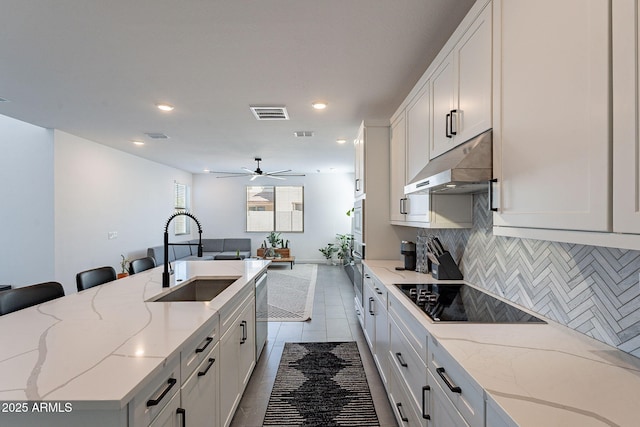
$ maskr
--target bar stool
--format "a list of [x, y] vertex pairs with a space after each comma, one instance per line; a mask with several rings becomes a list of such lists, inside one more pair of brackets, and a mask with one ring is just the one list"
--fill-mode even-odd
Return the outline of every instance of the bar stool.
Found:
[[109, 266], [105, 266], [81, 272], [76, 275], [76, 282], [78, 291], [80, 291], [112, 281], [117, 279], [115, 268]]
[[156, 267], [156, 263], [154, 257], [145, 257], [133, 260], [129, 263], [129, 273], [132, 275]]
[[0, 292], [0, 315], [4, 315], [19, 310], [36, 305], [64, 296], [64, 289], [60, 283], [56, 282], [45, 282], [28, 286], [8, 290]]

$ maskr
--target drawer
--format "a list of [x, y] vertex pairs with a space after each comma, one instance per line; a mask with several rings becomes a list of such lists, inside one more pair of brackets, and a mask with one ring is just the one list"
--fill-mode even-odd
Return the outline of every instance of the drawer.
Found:
[[390, 317], [394, 319], [399, 327], [404, 333], [410, 344], [426, 365], [427, 362], [427, 341], [428, 333], [425, 327], [421, 324], [419, 320], [406, 309], [390, 291], [388, 294], [388, 304]]
[[[429, 410], [431, 418], [435, 424], [442, 426], [469, 427], [469, 425], [451, 402], [445, 395], [444, 391], [438, 384], [430, 371], [429, 374], [429, 380], [431, 387], [430, 393], [431, 395], [431, 406]], [[499, 427], [489, 423], [487, 423], [487, 427]]]
[[423, 417], [418, 411], [422, 409], [417, 407], [410, 396], [402, 377], [394, 363], [389, 370], [388, 385], [388, 396], [399, 427], [433, 427], [431, 420]]
[[388, 353], [389, 363], [395, 366], [402, 376], [402, 378], [407, 385], [410, 393], [415, 405], [420, 405], [422, 398], [423, 388], [427, 383], [427, 368], [426, 364], [410, 344], [407, 338], [393, 319], [389, 319], [390, 334], [389, 351]]
[[484, 401], [484, 391], [442, 347], [435, 338], [429, 337], [428, 366], [430, 372], [435, 379], [436, 384], [440, 386], [446, 396], [459, 412], [471, 427], [483, 427], [485, 418]]
[[172, 398], [180, 389], [181, 384], [180, 367], [180, 358], [177, 355], [168, 361], [163, 369], [151, 379], [151, 380], [132, 400], [130, 407], [134, 407], [131, 416], [133, 419], [130, 425], [137, 426], [148, 426], [160, 413]]
[[220, 336], [224, 335], [232, 326], [236, 327], [236, 322], [244, 307], [248, 300], [255, 295], [255, 282], [252, 281], [240, 291], [228, 302], [220, 309], [219, 330]]
[[197, 334], [184, 345], [181, 352], [181, 376], [185, 381], [204, 360], [219, 340], [219, 336], [218, 331], [219, 327], [217, 315], [212, 320], [206, 324], [202, 331]]

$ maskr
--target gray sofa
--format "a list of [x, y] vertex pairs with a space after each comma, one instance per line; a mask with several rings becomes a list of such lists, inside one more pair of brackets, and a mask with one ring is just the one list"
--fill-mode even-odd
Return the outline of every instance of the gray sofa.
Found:
[[[225, 238], [221, 239], [202, 239], [203, 251], [203, 258], [197, 258], [197, 249], [198, 239], [194, 239], [183, 243], [191, 243], [191, 246], [169, 246], [169, 261], [172, 262], [176, 260], [214, 260], [235, 259], [239, 257], [243, 259], [251, 256], [251, 239], [247, 238]], [[154, 257], [157, 266], [164, 264], [164, 246], [148, 247], [147, 256]]]

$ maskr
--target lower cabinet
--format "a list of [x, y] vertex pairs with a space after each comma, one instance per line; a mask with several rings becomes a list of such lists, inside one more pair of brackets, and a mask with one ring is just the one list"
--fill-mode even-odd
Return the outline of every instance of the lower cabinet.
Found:
[[230, 326], [220, 339], [220, 378], [219, 385], [221, 426], [225, 427], [229, 426], [255, 365], [255, 297], [251, 295], [230, 315], [234, 318], [229, 322]]
[[219, 345], [216, 345], [201, 364], [184, 384], [181, 389], [181, 408], [185, 411], [180, 414], [184, 420], [183, 425], [197, 427], [217, 427], [221, 424], [219, 420], [220, 414], [219, 407], [219, 384], [220, 380], [219, 369]]
[[[445, 393], [437, 383], [431, 372], [429, 370], [428, 374], [430, 386], [429, 395], [430, 393], [431, 410], [430, 415], [434, 427], [442, 426], [469, 427], [469, 425], [462, 416], [446, 397]], [[488, 424], [492, 427], [496, 427], [490, 424]]]
[[386, 377], [387, 369], [387, 354], [389, 343], [389, 337], [387, 315], [387, 292], [386, 287], [370, 274], [366, 273], [364, 277], [363, 296], [364, 301], [363, 326], [364, 334], [383, 382], [386, 386], [387, 381]]
[[185, 410], [180, 405], [180, 396], [177, 392], [167, 403], [154, 420], [148, 427], [178, 427], [186, 425], [186, 417]]

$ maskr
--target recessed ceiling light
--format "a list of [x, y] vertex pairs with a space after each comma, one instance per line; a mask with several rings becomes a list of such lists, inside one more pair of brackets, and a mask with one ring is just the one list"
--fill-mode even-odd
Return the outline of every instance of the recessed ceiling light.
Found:
[[174, 106], [171, 105], [166, 103], [158, 103], [160, 104], [156, 104], [157, 108], [161, 110], [162, 111], [169, 112], [173, 110], [174, 110]]
[[210, 173], [210, 170], [208, 169], [204, 169], [203, 172], [206, 173]]
[[136, 145], [141, 146], [145, 144], [143, 141], [136, 140], [132, 140], [131, 142]]
[[339, 144], [344, 144], [348, 141], [346, 139], [342, 138], [338, 139], [335, 141]]
[[322, 110], [327, 108], [328, 104], [328, 103], [320, 101], [319, 101], [312, 103], [313, 108], [317, 110]]

